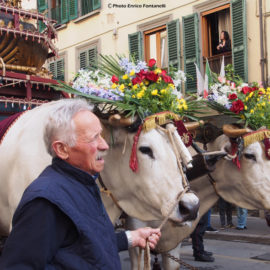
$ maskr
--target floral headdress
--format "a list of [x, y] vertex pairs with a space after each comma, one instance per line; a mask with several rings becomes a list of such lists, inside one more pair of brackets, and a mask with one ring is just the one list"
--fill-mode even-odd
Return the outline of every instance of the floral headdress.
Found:
[[174, 70], [170, 67], [168, 71], [157, 68], [155, 59], [150, 59], [148, 65], [143, 61], [130, 61], [124, 57], [115, 58], [111, 56], [100, 56], [98, 67], [96, 70], [80, 70], [72, 83], [72, 87], [59, 82], [60, 85], [55, 86], [56, 90], [65, 91], [69, 93], [88, 98], [94, 103], [99, 104], [99, 109], [103, 112], [108, 112], [116, 110], [127, 117], [137, 115], [143, 120], [147, 116], [164, 111], [170, 111], [184, 117], [195, 119], [194, 115], [201, 109], [200, 103], [191, 97], [184, 99], [180, 91], [182, 82], [186, 80], [184, 72], [180, 70]]

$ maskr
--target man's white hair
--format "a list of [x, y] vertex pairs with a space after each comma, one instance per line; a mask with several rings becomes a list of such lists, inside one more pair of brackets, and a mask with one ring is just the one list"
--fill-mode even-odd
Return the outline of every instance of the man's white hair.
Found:
[[82, 99], [63, 99], [59, 100], [54, 108], [50, 113], [44, 128], [44, 139], [45, 145], [49, 154], [53, 157], [57, 156], [52, 147], [52, 141], [59, 140], [65, 143], [71, 147], [75, 145], [76, 141], [75, 125], [74, 124], [73, 118], [78, 112], [83, 111], [93, 111], [93, 105], [88, 104], [86, 100]]

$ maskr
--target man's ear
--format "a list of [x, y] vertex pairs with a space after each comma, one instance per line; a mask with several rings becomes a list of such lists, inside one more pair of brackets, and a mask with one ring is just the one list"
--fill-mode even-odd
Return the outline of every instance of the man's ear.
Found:
[[64, 160], [68, 159], [69, 156], [68, 151], [68, 146], [64, 143], [60, 141], [55, 141], [52, 143], [52, 147], [57, 156], [58, 157]]

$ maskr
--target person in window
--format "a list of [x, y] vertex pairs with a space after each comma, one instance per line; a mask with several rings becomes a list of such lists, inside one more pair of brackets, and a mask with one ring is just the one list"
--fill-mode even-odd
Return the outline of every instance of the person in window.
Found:
[[217, 52], [219, 53], [228, 52], [226, 51], [231, 51], [231, 41], [229, 35], [227, 31], [222, 31], [220, 35], [220, 38], [221, 40], [218, 46], [217, 47]]

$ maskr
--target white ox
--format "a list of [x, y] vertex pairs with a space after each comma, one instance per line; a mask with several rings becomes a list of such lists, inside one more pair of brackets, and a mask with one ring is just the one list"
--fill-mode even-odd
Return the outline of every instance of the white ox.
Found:
[[[198, 222], [200, 217], [208, 211], [219, 199], [219, 195], [227, 201], [243, 208], [252, 209], [270, 209], [270, 160], [266, 158], [264, 146], [261, 142], [256, 142], [244, 148], [242, 156], [240, 169], [231, 161], [224, 159], [217, 162], [215, 171], [211, 175], [215, 181], [216, 191], [210, 180], [208, 175], [196, 179], [191, 182], [191, 189], [195, 191], [200, 200], [199, 216], [192, 225], [192, 227], [186, 226], [181, 227], [169, 221], [162, 230], [162, 236], [158, 244], [157, 248], [163, 252], [169, 252], [179, 259], [180, 253], [181, 241], [191, 234]], [[228, 136], [222, 134], [214, 142], [207, 145], [209, 151], [214, 151], [225, 150], [231, 153], [231, 144]], [[128, 217], [127, 224], [127, 229], [134, 229], [140, 226], [158, 226], [161, 221], [144, 222], [134, 219]], [[162, 260], [164, 270], [174, 270], [179, 269], [179, 264], [163, 255]], [[133, 270], [137, 269], [137, 250], [133, 249], [130, 252]]]
[[[115, 197], [123, 210], [131, 216], [144, 220], [163, 219], [168, 213], [168, 209], [174, 199], [184, 189], [176, 160], [172, 147], [165, 134], [161, 131], [154, 129], [146, 133], [143, 130], [139, 138], [137, 150], [139, 169], [135, 174], [129, 167], [129, 160], [133, 141], [134, 133], [130, 133], [122, 128], [111, 129], [106, 126], [103, 132], [109, 137], [113, 136], [115, 140], [105, 159], [106, 163], [102, 177], [105, 184]], [[51, 163], [51, 158], [46, 151], [43, 139], [44, 124], [50, 112], [66, 100], [46, 104], [24, 113], [10, 128], [0, 146], [0, 162], [1, 166], [0, 175], [0, 235], [7, 235], [11, 228], [12, 217], [25, 189], [41, 172], [45, 167]], [[200, 200], [192, 193], [186, 193], [170, 217], [177, 222], [181, 223], [196, 218]], [[113, 204], [111, 198], [104, 196], [104, 202], [113, 222], [120, 213], [119, 209]], [[180, 136], [175, 132], [178, 143], [183, 145]], [[183, 214], [180, 207], [184, 208]], [[123, 148], [127, 149], [122, 153]]]

